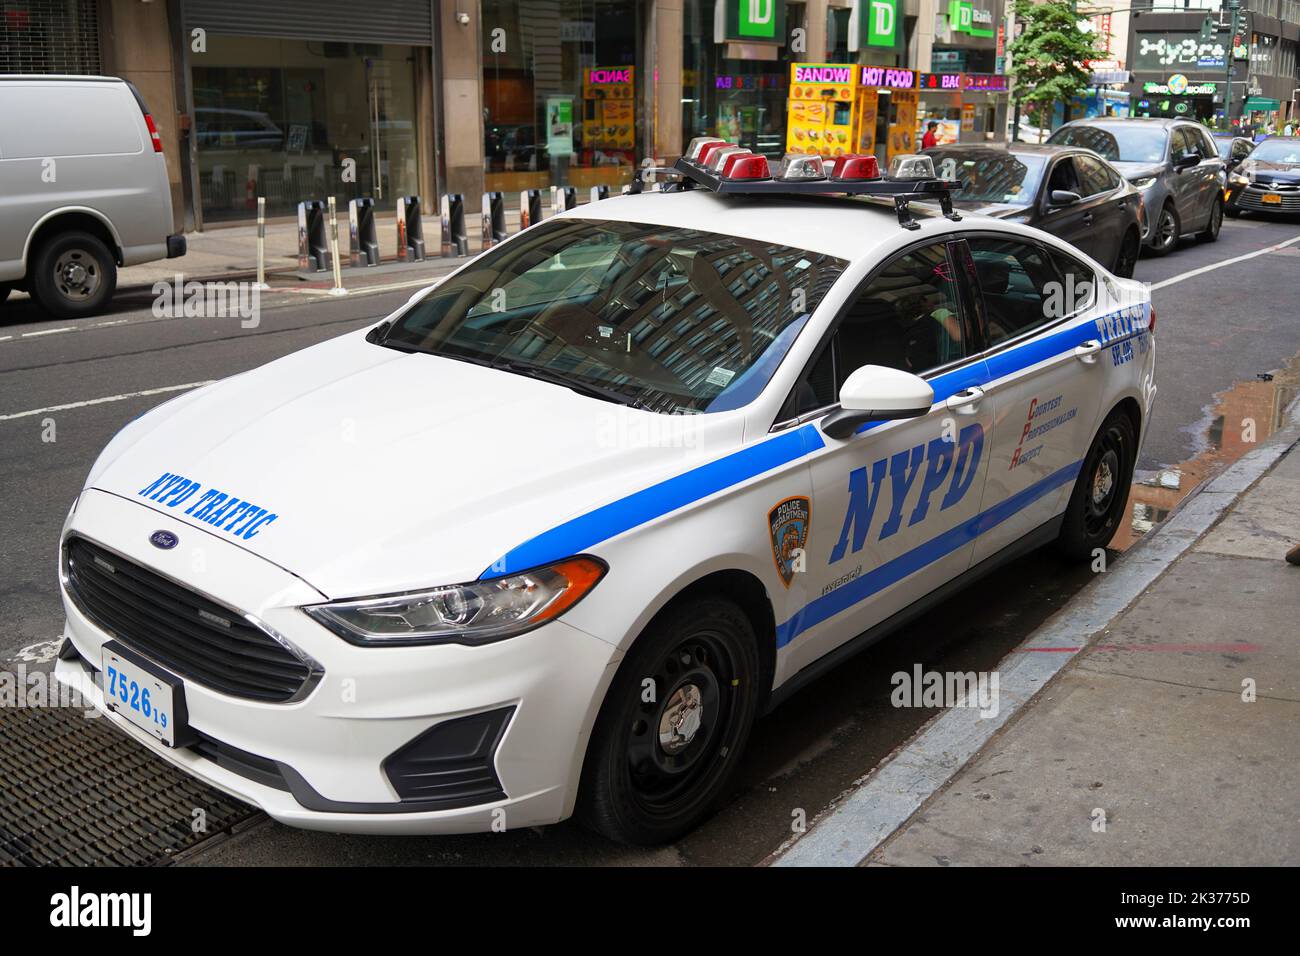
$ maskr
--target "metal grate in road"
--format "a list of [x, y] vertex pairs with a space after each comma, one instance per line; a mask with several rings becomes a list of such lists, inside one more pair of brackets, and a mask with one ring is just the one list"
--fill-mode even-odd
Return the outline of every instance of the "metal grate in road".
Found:
[[[0, 708], [0, 867], [156, 865], [256, 815], [257, 811], [183, 774], [99, 718], [88, 719], [81, 710], [68, 707]], [[203, 819], [204, 831], [195, 833], [194, 820]]]

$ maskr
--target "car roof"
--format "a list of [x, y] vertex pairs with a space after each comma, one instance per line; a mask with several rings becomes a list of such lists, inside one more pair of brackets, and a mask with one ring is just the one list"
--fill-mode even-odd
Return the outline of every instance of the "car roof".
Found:
[[1047, 144], [1035, 144], [1015, 142], [1002, 144], [974, 144], [952, 143], [929, 148], [925, 153], [958, 152], [976, 154], [1004, 153], [1042, 155], [1047, 156], [1070, 152], [1082, 152], [1093, 154], [1091, 150], [1075, 145]]
[[0, 76], [0, 82], [8, 81], [13, 82], [48, 82], [117, 83], [125, 83], [125, 79], [118, 77], [87, 75], [33, 74], [6, 74]]
[[[699, 188], [676, 192], [654, 192], [613, 197], [560, 214], [564, 217], [613, 220], [695, 229], [774, 243], [853, 261], [872, 253], [879, 247], [895, 240], [901, 230], [893, 202], [832, 196], [789, 196], [721, 195]], [[911, 209], [917, 220], [939, 214], [914, 202]]]
[[1092, 125], [1099, 126], [1140, 124], [1163, 128], [1170, 128], [1176, 125], [1202, 125], [1191, 120], [1166, 117], [1088, 117], [1069, 121], [1066, 125], [1074, 126], [1079, 125]]

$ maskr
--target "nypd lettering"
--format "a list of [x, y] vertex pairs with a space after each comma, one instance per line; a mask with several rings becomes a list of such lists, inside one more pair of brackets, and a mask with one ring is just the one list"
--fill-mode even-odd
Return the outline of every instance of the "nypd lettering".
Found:
[[140, 490], [137, 494], [168, 508], [174, 509], [191, 501], [184, 514], [244, 540], [250, 539], [258, 534], [262, 528], [276, 520], [278, 516], [267, 509], [214, 488], [202, 489], [199, 483], [181, 475], [165, 472], [156, 480]]
[[861, 550], [873, 525], [882, 487], [889, 486], [889, 510], [879, 527], [878, 540], [883, 540], [897, 533], [902, 526], [904, 505], [913, 486], [919, 483], [919, 496], [907, 519], [908, 527], [924, 522], [931, 509], [932, 501], [947, 482], [947, 489], [937, 501], [936, 511], [941, 512], [958, 503], [969, 490], [977, 473], [984, 442], [983, 428], [978, 422], [961, 429], [956, 442], [940, 437], [852, 471], [849, 477], [849, 499], [841, 534], [831, 553], [828, 563], [835, 564], [849, 552], [856, 553]]

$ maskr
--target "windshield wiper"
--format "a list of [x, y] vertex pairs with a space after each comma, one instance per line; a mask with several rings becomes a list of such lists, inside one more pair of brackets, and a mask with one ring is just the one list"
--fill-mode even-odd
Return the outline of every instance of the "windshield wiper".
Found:
[[538, 366], [507, 361], [491, 363], [490, 367], [510, 372], [568, 388], [583, 395], [619, 404], [639, 407], [639, 401], [619, 391], [568, 377], [560, 373]]

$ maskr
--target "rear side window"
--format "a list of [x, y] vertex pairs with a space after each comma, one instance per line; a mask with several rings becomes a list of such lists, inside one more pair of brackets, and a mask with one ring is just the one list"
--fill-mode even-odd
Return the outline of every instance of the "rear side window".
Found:
[[55, 82], [35, 83], [0, 82], [0, 156], [7, 160], [130, 154], [142, 152], [144, 147], [139, 128], [141, 112], [124, 84]]
[[1096, 298], [1096, 276], [1093, 270], [1073, 257], [1054, 249], [1050, 249], [1049, 254], [1063, 280], [1062, 298], [1060, 308], [1054, 306], [1048, 311], [1056, 311], [1061, 316], [1073, 314], [1091, 306]]
[[1053, 265], [1039, 246], [1019, 241], [987, 237], [976, 237], [968, 240], [978, 276], [987, 320], [989, 345], [994, 346], [1061, 317], [1060, 306], [1060, 282]]

